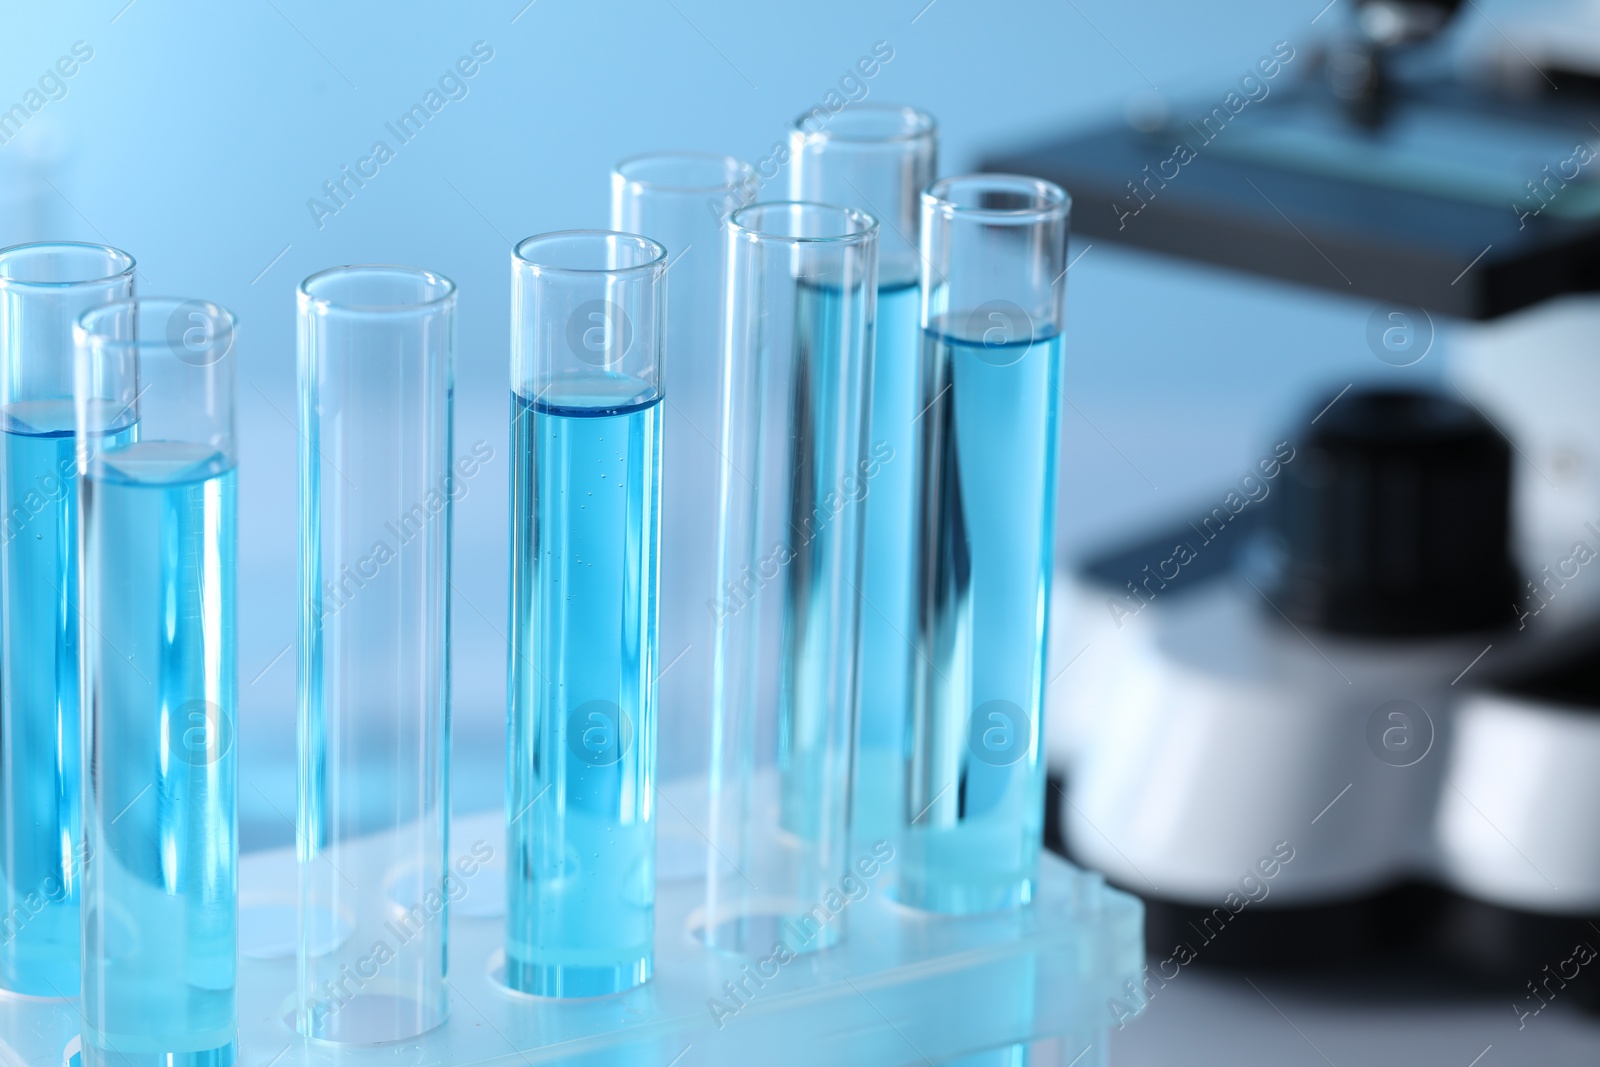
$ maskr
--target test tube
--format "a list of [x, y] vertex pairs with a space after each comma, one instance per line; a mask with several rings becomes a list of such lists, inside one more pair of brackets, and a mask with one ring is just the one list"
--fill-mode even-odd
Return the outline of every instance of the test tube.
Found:
[[867, 488], [860, 638], [861, 647], [852, 834], [861, 843], [896, 839], [905, 820], [905, 773], [910, 715], [910, 677], [914, 631], [912, 569], [917, 525], [914, 518], [915, 419], [918, 415], [918, 364], [921, 352], [919, 285], [920, 193], [934, 180], [938, 128], [932, 116], [908, 106], [857, 104], [820, 123], [812, 112], [798, 118], [791, 134], [791, 193], [795, 199], [840, 204], [864, 210], [879, 219], [877, 299], [869, 453], [881, 466]]
[[229, 312], [208, 301], [146, 298], [114, 302], [86, 312], [77, 324], [76, 416], [82, 526], [81, 680], [84, 711], [83, 1056], [86, 1067], [227, 1067], [236, 1061], [237, 766], [235, 321]]
[[296, 1020], [301, 1034], [330, 1042], [363, 1044], [407, 1040], [445, 1020], [448, 903], [452, 894], [447, 865], [449, 731], [448, 665], [451, 516], [459, 482], [452, 464], [452, 401], [455, 285], [439, 274], [403, 266], [346, 266], [312, 274], [299, 287], [300, 489], [301, 604], [298, 825], [300, 918]]
[[135, 261], [123, 251], [98, 245], [53, 242], [0, 249], [0, 988], [32, 996], [76, 996], [80, 980], [79, 900], [81, 872], [78, 656], [78, 510], [73, 398], [74, 381], [73, 324], [89, 308], [133, 295]]
[[1061, 188], [1036, 179], [996, 174], [943, 179], [922, 194], [922, 331], [917, 510], [920, 532], [916, 564], [917, 624], [905, 861], [900, 874], [899, 897], [910, 906], [946, 913], [989, 912], [1031, 900], [1042, 836], [1044, 774], [1041, 731], [1049, 599], [1068, 202]]
[[730, 215], [726, 237], [728, 287], [720, 515], [712, 769], [705, 940], [720, 949], [749, 954], [814, 951], [838, 942], [844, 923], [840, 882], [849, 872], [848, 836], [864, 494], [875, 469], [867, 448], [871, 383], [870, 356], [876, 297], [877, 221], [857, 210], [802, 201], [754, 204]]
[[513, 442], [507, 807], [509, 872], [505, 983], [518, 992], [557, 997], [584, 997], [620, 992], [649, 980], [653, 967], [657, 609], [662, 382], [660, 357], [666, 253], [660, 244], [636, 235], [604, 231], [568, 231], [529, 237], [513, 253], [511, 404]]
[[660, 645], [663, 658], [657, 702], [671, 728], [662, 732], [658, 743], [656, 780], [664, 801], [658, 826], [657, 879], [700, 877], [705, 872], [703, 832], [709, 815], [706, 788], [709, 755], [713, 628], [708, 604], [714, 596], [718, 452], [721, 403], [719, 348], [724, 294], [722, 231], [725, 215], [753, 199], [756, 185], [751, 167], [729, 156], [691, 152], [666, 152], [633, 157], [618, 164], [611, 177], [611, 225], [614, 230], [640, 234], [660, 243], [668, 253], [672, 280], [663, 346], [662, 449], [672, 462], [662, 473]]

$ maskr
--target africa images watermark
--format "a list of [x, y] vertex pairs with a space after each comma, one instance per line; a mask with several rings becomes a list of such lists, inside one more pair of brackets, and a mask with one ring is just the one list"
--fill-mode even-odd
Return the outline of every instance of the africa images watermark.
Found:
[[1196, 925], [1190, 923], [1200, 942], [1199, 946], [1188, 940], [1175, 944], [1170, 956], [1153, 965], [1145, 964], [1141, 983], [1129, 978], [1124, 984], [1125, 1000], [1114, 997], [1108, 998], [1107, 1006], [1119, 1030], [1148, 1005], [1158, 992], [1182, 973], [1182, 968], [1198, 958], [1202, 949], [1214, 941], [1249, 904], [1263, 902], [1270, 893], [1270, 883], [1296, 855], [1294, 847], [1287, 840], [1273, 844], [1271, 853], [1260, 857], [1254, 867], [1247, 869], [1239, 879], [1235, 890], [1229, 890], [1221, 903]]
[[12, 495], [12, 505], [0, 519], [0, 543], [10, 544], [29, 523], [50, 508], [63, 505], [70, 499], [76, 484], [77, 457], [69, 456], [60, 461], [56, 469], [38, 476], [34, 484], [20, 493]]
[[[835, 87], [830, 88], [820, 102], [807, 109], [797, 121], [796, 127], [808, 134], [820, 133], [834, 117], [852, 105], [864, 102], [871, 93], [870, 81], [896, 57], [895, 49], [887, 40], [878, 40], [872, 46], [869, 54], [863, 55], [840, 76]], [[756, 194], [783, 173], [793, 156], [789, 137], [774, 142], [769, 152], [752, 167]], [[722, 195], [708, 198], [707, 207], [718, 220], [747, 202], [742, 198], [752, 190], [742, 187], [726, 189]]]
[[28, 88], [16, 103], [0, 111], [0, 146], [3, 146], [19, 134], [23, 125], [50, 103], [64, 99], [69, 93], [69, 82], [95, 55], [94, 48], [83, 39], [73, 42], [69, 54], [64, 54], [38, 77], [34, 85]]
[[845, 476], [838, 488], [824, 493], [810, 514], [792, 519], [791, 527], [796, 535], [795, 539], [777, 542], [756, 562], [744, 565], [739, 573], [725, 582], [721, 598], [713, 597], [706, 602], [717, 626], [747, 606], [768, 584], [777, 579], [784, 569], [801, 555], [845, 508], [866, 498], [870, 482], [895, 455], [893, 447], [881, 439], [871, 446], [869, 457], [861, 460], [858, 465], [860, 477], [854, 474]]
[[782, 928], [785, 937], [775, 942], [769, 954], [755, 962], [743, 964], [737, 978], [723, 982], [724, 999], [708, 996], [706, 1006], [719, 1030], [758, 996], [768, 983], [777, 978], [783, 966], [791, 962], [820, 936], [825, 928], [841, 916], [849, 906], [866, 899], [881, 870], [896, 858], [893, 846], [884, 839], [873, 843], [871, 854], [860, 857], [834, 888], [830, 888], [819, 902], [802, 915], [783, 921]]
[[[807, 133], [822, 131], [831, 119], [850, 105], [865, 102], [870, 92], [869, 81], [877, 76], [881, 69], [895, 58], [895, 50], [887, 40], [878, 40], [872, 45], [870, 54], [861, 56], [851, 68], [847, 68], [838, 81], [837, 88], [828, 90], [822, 101], [807, 110], [796, 124]], [[758, 169], [757, 176], [763, 180], [771, 180], [763, 177]]]
[[71, 855], [65, 878], [53, 873], [45, 877], [38, 887], [20, 896], [12, 898], [17, 901], [11, 909], [0, 916], [0, 944], [8, 944], [19, 936], [24, 928], [50, 905], [65, 903], [71, 898], [70, 882], [80, 877], [82, 869], [92, 860], [93, 852], [91, 844], [84, 839]]
[[1541, 169], [1541, 176], [1537, 181], [1529, 180], [1524, 183], [1530, 195], [1521, 202], [1512, 201], [1510, 206], [1518, 221], [1519, 230], [1525, 229], [1528, 218], [1536, 218], [1565, 191], [1569, 183], [1574, 182], [1580, 177], [1581, 171], [1600, 155], [1595, 146], [1584, 142], [1578, 142], [1567, 157], [1555, 164], [1555, 170], [1547, 163]]
[[339, 978], [325, 978], [316, 994], [307, 998], [303, 1006], [312, 1024], [312, 1032], [321, 1032], [326, 1019], [349, 1004], [380, 976], [383, 968], [392, 962], [431, 925], [445, 916], [449, 904], [458, 903], [470, 893], [471, 881], [494, 857], [494, 848], [480, 838], [443, 873], [442, 887], [428, 889], [419, 901], [382, 925], [382, 935], [376, 938], [366, 954], [352, 964], [341, 964]]
[[419, 102], [414, 103], [394, 120], [384, 123], [385, 130], [394, 143], [385, 138], [375, 140], [365, 155], [352, 164], [343, 164], [334, 179], [324, 182], [321, 197], [314, 196], [307, 199], [306, 207], [317, 230], [324, 229], [327, 219], [343, 210], [366, 184], [377, 177], [382, 167], [395, 159], [400, 148], [410, 143], [434, 117], [444, 110], [449, 103], [465, 100], [470, 92], [469, 83], [495, 55], [494, 48], [482, 40], [472, 43], [469, 55], [462, 55], [438, 77], [436, 86], [427, 89]]
[[465, 497], [470, 488], [469, 483], [494, 456], [494, 450], [486, 441], [480, 440], [473, 444], [469, 453], [459, 458], [437, 486], [429, 490], [424, 498], [383, 526], [386, 536], [375, 540], [368, 552], [354, 563], [344, 563], [334, 577], [324, 579], [317, 592], [312, 594], [310, 607], [314, 616], [330, 618], [346, 607], [355, 596], [379, 575], [384, 567], [398, 558], [401, 550], [426, 532], [451, 504]]
[[1600, 556], [1600, 528], [1593, 522], [1585, 522], [1584, 530], [1594, 541], [1575, 539], [1570, 553], [1553, 564], [1542, 566], [1539, 580], [1529, 579], [1526, 583], [1527, 592], [1520, 603], [1511, 606], [1521, 630], [1525, 629], [1529, 618], [1538, 616], [1570, 583], [1580, 577], [1585, 566]]
[[1126, 182], [1130, 195], [1111, 205], [1119, 223], [1119, 231], [1126, 227], [1128, 219], [1138, 215], [1168, 183], [1181, 177], [1182, 168], [1199, 157], [1201, 151], [1225, 131], [1231, 122], [1251, 104], [1265, 100], [1271, 91], [1270, 83], [1296, 55], [1296, 50], [1285, 40], [1274, 45], [1270, 55], [1261, 57], [1252, 69], [1240, 77], [1238, 91], [1230, 90], [1219, 104], [1197, 120], [1192, 120], [1186, 124], [1196, 137], [1185, 136], [1173, 148], [1171, 154], [1151, 167], [1148, 163], [1142, 168], [1143, 178]]
[[1198, 536], [1198, 544], [1188, 541], [1176, 543], [1171, 556], [1143, 567], [1141, 582], [1130, 579], [1125, 583], [1129, 591], [1120, 598], [1108, 597], [1105, 604], [1119, 630], [1125, 619], [1135, 616], [1156, 599], [1157, 595], [1180, 576], [1182, 568], [1198, 558], [1199, 552], [1223, 532], [1231, 520], [1252, 504], [1264, 501], [1271, 492], [1271, 482], [1295, 456], [1295, 450], [1287, 440], [1277, 444], [1272, 455], [1259, 460], [1255, 468], [1240, 479], [1238, 490], [1229, 490], [1222, 502], [1196, 524], [1189, 524]]
[[1519, 1019], [1519, 1030], [1525, 1029], [1528, 1017], [1536, 1016], [1556, 998], [1560, 990], [1578, 977], [1581, 969], [1596, 958], [1597, 952], [1593, 945], [1586, 941], [1576, 943], [1570, 956], [1556, 964], [1554, 969], [1547, 963], [1541, 969], [1544, 978], [1536, 985], [1534, 979], [1526, 982], [1529, 993], [1524, 996], [1524, 1001], [1538, 1001], [1538, 1006], [1530, 1009], [1524, 1008], [1513, 1001], [1512, 1009]]

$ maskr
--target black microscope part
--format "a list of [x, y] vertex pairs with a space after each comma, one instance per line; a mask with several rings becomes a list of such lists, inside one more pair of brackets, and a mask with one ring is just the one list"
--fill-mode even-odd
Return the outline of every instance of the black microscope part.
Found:
[[1412, 390], [1354, 390], [1318, 399], [1298, 425], [1311, 424], [1294, 462], [1285, 465], [1278, 492], [1266, 502], [1284, 555], [1282, 570], [1272, 601], [1292, 622], [1327, 632], [1370, 637], [1423, 637], [1497, 628], [1513, 622], [1517, 580], [1510, 549], [1510, 446], [1481, 413], [1448, 395]]
[[[1593, 143], [1593, 122], [1600, 122], [1600, 94], [1586, 77], [1543, 71], [1537, 85], [1562, 84], [1562, 90], [1523, 95], [1439, 72], [1436, 64], [1402, 68], [1412, 43], [1392, 48], [1348, 36], [1319, 49], [1306, 45], [1275, 79], [1251, 83], [1265, 94], [1243, 106], [1236, 84], [1176, 105], [1173, 119], [1141, 131], [1124, 122], [986, 154], [981, 170], [1035, 175], [1062, 185], [1073, 197], [1072, 226], [1076, 238], [1116, 243], [1335, 293], [1470, 319], [1490, 319], [1565, 293], [1600, 290], [1600, 211], [1588, 197], [1581, 169], [1593, 155], [1571, 158], [1576, 146]], [[1497, 150], [1505, 165], [1459, 182], [1441, 179], [1454, 167], [1469, 172], [1492, 158]], [[1303, 141], [1309, 130], [1325, 138], [1324, 156], [1307, 156]], [[1440, 155], [1440, 144], [1457, 144], [1449, 159]], [[1388, 4], [1408, 8], [1452, 5]]]

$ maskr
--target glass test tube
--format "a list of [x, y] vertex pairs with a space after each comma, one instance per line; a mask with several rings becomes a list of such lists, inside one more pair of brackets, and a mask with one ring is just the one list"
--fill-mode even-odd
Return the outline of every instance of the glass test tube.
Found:
[[729, 156], [673, 151], [633, 157], [618, 164], [611, 177], [611, 225], [614, 230], [644, 235], [666, 248], [673, 280], [665, 319], [662, 422], [663, 450], [673, 461], [662, 472], [660, 643], [662, 658], [657, 702], [670, 726], [658, 741], [656, 779], [664, 801], [658, 828], [657, 878], [701, 877], [705, 872], [703, 832], [709, 818], [706, 785], [709, 754], [713, 628], [709, 604], [715, 594], [718, 441], [721, 420], [720, 339], [724, 293], [722, 230], [726, 214], [752, 200], [755, 190], [753, 169]]
[[861, 211], [813, 203], [783, 202], [751, 205], [730, 216], [725, 244], [729, 262], [719, 546], [719, 570], [706, 941], [721, 949], [766, 955], [780, 943], [796, 954], [835, 944], [844, 924], [839, 883], [851, 868], [848, 841], [855, 673], [864, 494], [873, 469], [867, 443], [871, 383], [870, 357], [876, 295], [877, 221]]
[[1030, 901], [1041, 847], [1044, 777], [1041, 733], [1053, 522], [1068, 198], [1059, 187], [1027, 177], [978, 175], [938, 181], [922, 195], [923, 298], [917, 513], [921, 531], [916, 563], [917, 631], [905, 863], [900, 873], [900, 899], [913, 906], [950, 913], [996, 910]]
[[921, 350], [919, 283], [920, 193], [935, 179], [938, 128], [931, 115], [905, 106], [863, 104], [850, 107], [820, 124], [810, 112], [798, 119], [791, 135], [791, 193], [795, 199], [846, 205], [868, 212], [880, 220], [878, 281], [869, 454], [878, 466], [867, 488], [860, 630], [860, 670], [852, 836], [861, 843], [897, 839], [905, 817], [905, 772], [910, 714], [910, 677], [914, 632], [912, 566], [917, 526], [914, 514], [915, 420], [919, 412], [917, 371]]
[[79, 992], [81, 840], [78, 662], [78, 504], [74, 433], [73, 324], [89, 308], [133, 295], [135, 262], [125, 252], [99, 245], [54, 243], [22, 245], [0, 250], [0, 988], [36, 996], [74, 997]]
[[509, 872], [505, 982], [522, 993], [578, 998], [617, 992], [647, 982], [653, 970], [655, 860], [653, 780], [656, 742], [657, 590], [662, 388], [660, 354], [666, 253], [662, 246], [636, 235], [602, 231], [570, 231], [529, 237], [514, 249], [511, 378], [513, 456], [507, 809]]
[[237, 768], [235, 321], [229, 312], [207, 301], [147, 298], [115, 302], [86, 312], [77, 323], [76, 422], [82, 517], [82, 688], [84, 737], [83, 1048], [85, 1067], [227, 1067], [236, 1060]]
[[447, 1013], [449, 683], [448, 668], [451, 514], [458, 483], [451, 450], [455, 285], [440, 274], [401, 266], [348, 266], [311, 274], [299, 288], [301, 632], [298, 839], [301, 884], [296, 1023], [302, 1034], [338, 1043], [402, 1041], [439, 1026]]

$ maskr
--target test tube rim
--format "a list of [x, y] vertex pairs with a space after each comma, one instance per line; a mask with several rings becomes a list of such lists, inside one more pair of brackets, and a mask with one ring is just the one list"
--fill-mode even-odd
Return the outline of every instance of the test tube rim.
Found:
[[825, 144], [830, 142], [860, 146], [881, 145], [894, 145], [937, 138], [939, 130], [937, 119], [929, 112], [910, 105], [883, 103], [863, 103], [850, 107], [833, 116], [833, 121], [849, 115], [846, 124], [865, 115], [881, 116], [893, 113], [911, 122], [901, 130], [888, 136], [852, 136], [848, 131], [836, 129], [832, 124], [815, 130], [808, 129], [802, 124], [813, 112], [804, 113], [793, 120], [792, 131], [803, 143]]
[[[947, 219], [956, 218], [978, 219], [999, 224], [1030, 224], [1065, 216], [1070, 210], [1071, 198], [1065, 189], [1054, 183], [1027, 175], [982, 172], [948, 177], [937, 180], [921, 194], [924, 209]], [[949, 195], [950, 190], [969, 184], [1034, 195], [1037, 201], [1034, 206], [1004, 209], [972, 207], [956, 203]]]
[[[878, 219], [872, 214], [853, 208], [813, 201], [790, 200], [760, 201], [737, 209], [728, 216], [727, 225], [733, 237], [754, 243], [775, 242], [803, 245], [832, 244], [849, 245], [862, 243], [875, 237], [879, 227]], [[741, 222], [741, 217], [778, 208], [802, 208], [808, 211], [825, 211], [858, 224], [859, 228], [846, 233], [810, 236], [786, 234], [748, 226]]]
[[[568, 229], [541, 233], [528, 236], [517, 242], [512, 251], [514, 265], [528, 269], [534, 275], [548, 274], [581, 277], [619, 277], [655, 275], [663, 274], [667, 266], [668, 253], [662, 244], [640, 234], [604, 229]], [[622, 238], [634, 243], [634, 247], [651, 257], [638, 263], [615, 267], [569, 267], [539, 262], [528, 257], [524, 250], [535, 243], [574, 238]]]
[[[438, 272], [404, 265], [368, 263], [364, 264], [348, 264], [321, 269], [307, 276], [297, 287], [297, 298], [302, 308], [324, 314], [334, 312], [342, 314], [383, 315], [425, 314], [453, 305], [459, 288], [452, 279]], [[317, 285], [328, 280], [368, 272], [384, 272], [416, 278], [437, 289], [435, 295], [411, 302], [375, 304], [345, 301], [318, 294], [314, 291]]]
[[0, 273], [0, 289], [51, 291], [64, 291], [78, 288], [102, 286], [134, 274], [138, 263], [130, 253], [110, 245], [91, 242], [63, 241], [41, 241], [37, 242], [24, 242], [0, 248], [0, 262], [8, 261], [17, 253], [70, 249], [77, 250], [91, 250], [105, 254], [107, 260], [122, 264], [121, 268], [110, 273], [91, 277], [52, 281], [6, 276]]
[[[672, 194], [708, 194], [740, 189], [755, 181], [755, 170], [750, 164], [730, 154], [684, 150], [668, 150], [635, 154], [618, 161], [613, 168], [613, 174], [628, 186], [639, 189]], [[717, 162], [724, 165], [724, 180], [714, 184], [684, 184], [655, 181], [634, 176], [629, 173], [629, 168], [643, 163], [669, 160]]]
[[131, 338], [123, 338], [107, 335], [99, 326], [107, 315], [129, 308], [141, 319], [146, 308], [165, 306], [174, 310], [186, 304], [202, 305], [227, 325], [230, 335], [237, 335], [238, 319], [229, 309], [210, 300], [175, 296], [154, 295], [124, 298], [100, 304], [81, 313], [74, 322], [74, 340], [79, 344], [91, 344], [98, 348], [121, 350], [143, 350], [161, 347], [170, 349], [172, 341], [164, 334], [153, 336], [141, 334]]

